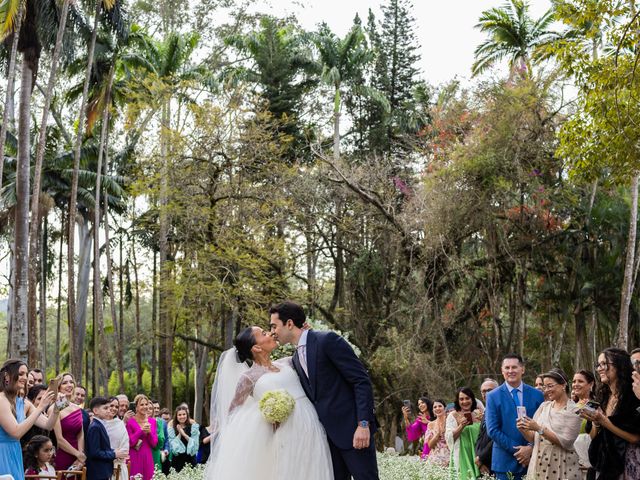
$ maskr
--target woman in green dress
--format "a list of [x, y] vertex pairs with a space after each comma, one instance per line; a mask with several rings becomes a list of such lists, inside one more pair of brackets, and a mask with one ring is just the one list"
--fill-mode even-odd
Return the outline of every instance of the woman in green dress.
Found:
[[475, 463], [475, 444], [479, 434], [483, 413], [478, 407], [475, 395], [469, 387], [462, 387], [457, 392], [455, 400], [455, 411], [451, 412], [447, 418], [445, 436], [447, 444], [451, 452], [450, 469], [450, 480], [474, 480], [480, 476], [479, 468]]
[[162, 471], [162, 453], [165, 443], [165, 438], [163, 420], [158, 417], [154, 417], [154, 405], [152, 401], [148, 401], [148, 410], [149, 408], [148, 417], [150, 422], [156, 422], [157, 432], [158, 441], [155, 447], [152, 448], [152, 454], [154, 465], [156, 471]]

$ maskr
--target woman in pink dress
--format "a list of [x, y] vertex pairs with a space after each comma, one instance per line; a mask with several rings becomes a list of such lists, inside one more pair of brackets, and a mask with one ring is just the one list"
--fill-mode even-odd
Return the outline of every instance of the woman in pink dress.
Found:
[[[432, 409], [432, 402], [426, 397], [420, 397], [417, 403], [418, 411], [418, 416], [412, 424], [409, 416], [411, 412], [411, 408], [405, 405], [402, 409], [406, 429], [407, 439], [410, 443], [420, 439], [424, 439], [427, 431], [428, 424], [434, 417]], [[421, 455], [421, 459], [426, 459], [430, 452], [430, 448], [428, 442], [424, 441]]]
[[157, 445], [158, 441], [156, 426], [156, 422], [150, 422], [148, 418], [148, 408], [149, 400], [145, 395], [139, 394], [134, 398], [135, 410], [135, 416], [131, 417], [127, 423], [126, 427], [130, 442], [130, 448], [129, 452], [131, 465], [129, 475], [133, 476], [137, 474], [141, 475], [143, 480], [151, 480], [154, 473], [154, 462], [152, 453], [152, 449]]
[[84, 451], [84, 440], [82, 408], [70, 402], [75, 388], [75, 381], [72, 375], [68, 373], [63, 373], [58, 390], [65, 396], [68, 403], [66, 407], [61, 410], [59, 415], [60, 421], [54, 425], [54, 431], [56, 438], [57, 446], [54, 463], [56, 470], [65, 470], [71, 467], [81, 469], [84, 465], [86, 458]]

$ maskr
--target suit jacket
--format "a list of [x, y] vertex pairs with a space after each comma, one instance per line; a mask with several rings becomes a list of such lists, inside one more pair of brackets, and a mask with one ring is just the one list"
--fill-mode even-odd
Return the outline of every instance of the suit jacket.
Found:
[[[485, 413], [485, 419], [489, 436], [493, 441], [491, 470], [498, 473], [511, 472], [515, 474], [523, 474], [527, 469], [517, 462], [514, 456], [515, 447], [524, 445], [528, 443], [516, 427], [517, 415], [515, 402], [505, 382], [500, 387], [490, 392], [487, 397], [487, 405]], [[532, 418], [544, 399], [543, 393], [523, 383], [523, 404], [526, 408], [527, 416]]]
[[110, 479], [113, 473], [114, 466], [115, 452], [111, 447], [109, 437], [103, 424], [99, 420], [95, 420], [89, 425], [87, 436], [85, 442], [87, 478], [93, 480], [103, 480]]
[[353, 436], [359, 421], [365, 420], [369, 422], [371, 436], [376, 430], [372, 384], [367, 371], [347, 342], [334, 332], [319, 332], [311, 330], [307, 335], [306, 349], [308, 378], [301, 367], [297, 351], [292, 360], [306, 394], [313, 403], [330, 440], [340, 449], [346, 450], [353, 448]]
[[475, 451], [476, 455], [479, 459], [482, 465], [484, 465], [491, 469], [492, 461], [492, 454], [493, 442], [491, 438], [488, 433], [486, 423], [486, 418], [483, 418], [481, 423], [480, 432], [477, 439], [475, 447]]

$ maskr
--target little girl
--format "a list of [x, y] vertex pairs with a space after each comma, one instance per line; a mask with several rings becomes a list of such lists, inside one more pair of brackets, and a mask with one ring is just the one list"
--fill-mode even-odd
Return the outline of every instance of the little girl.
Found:
[[24, 459], [26, 470], [25, 475], [38, 475], [44, 477], [51, 476], [56, 477], [56, 471], [50, 463], [53, 456], [54, 448], [51, 440], [47, 437], [40, 435], [35, 435], [25, 447]]

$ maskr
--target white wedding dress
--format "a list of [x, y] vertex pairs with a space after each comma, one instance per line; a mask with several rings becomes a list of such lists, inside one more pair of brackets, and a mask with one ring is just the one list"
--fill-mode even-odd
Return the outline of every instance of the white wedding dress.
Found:
[[[283, 359], [273, 363], [280, 370], [276, 372], [256, 365], [244, 371], [236, 385], [235, 393], [230, 403], [230, 413], [222, 411], [228, 402], [220, 392], [212, 393], [212, 452], [206, 467], [205, 480], [333, 480], [331, 456], [324, 429], [313, 405], [305, 394], [297, 374], [293, 368], [290, 359]], [[266, 421], [259, 409], [259, 401], [265, 393], [274, 390], [286, 390], [295, 400], [295, 406], [288, 419], [274, 431], [272, 424]], [[219, 366], [217, 375], [224, 375]], [[215, 400], [223, 405], [213, 405]]]

